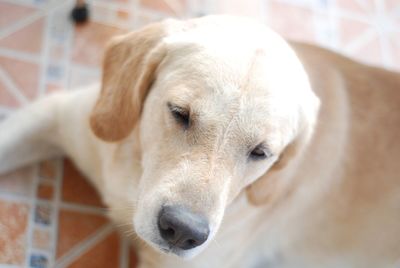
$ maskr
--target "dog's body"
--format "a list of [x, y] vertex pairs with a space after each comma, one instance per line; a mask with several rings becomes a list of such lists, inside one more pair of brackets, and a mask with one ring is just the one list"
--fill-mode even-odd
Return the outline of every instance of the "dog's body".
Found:
[[[138, 244], [142, 267], [394, 267], [400, 259], [400, 144], [397, 140], [400, 136], [400, 74], [359, 64], [329, 51], [309, 45], [291, 43], [309, 78], [312, 91], [310, 92], [293, 55], [286, 57], [292, 51], [281, 41], [275, 42], [276, 35], [267, 38], [277, 50], [276, 59], [255, 46], [255, 57], [240, 65], [247, 66], [244, 72], [238, 65], [245, 56], [234, 47], [240, 55], [237, 59], [227, 52], [226, 59], [218, 49], [195, 52], [196, 58], [182, 54], [179, 60], [169, 59], [150, 69], [159, 68], [157, 77], [147, 98], [139, 123], [127, 121], [123, 126], [102, 126], [107, 116], [97, 110], [107, 111], [101, 102], [115, 98], [107, 90], [108, 83], [117, 84], [122, 79], [103, 77], [102, 92], [99, 85], [88, 89], [61, 93], [43, 99], [15, 113], [0, 124], [0, 174], [23, 165], [62, 153], [68, 155], [97, 188], [110, 210], [111, 218], [120, 223], [134, 222], [134, 230], [150, 245]], [[249, 172], [237, 162], [233, 164], [225, 163], [232, 153], [224, 153], [222, 158], [206, 154], [212, 150], [207, 144], [219, 145], [215, 152], [226, 150], [224, 144], [234, 147], [229, 141], [240, 137], [234, 129], [236, 123], [244, 129], [248, 120], [238, 116], [225, 121], [222, 116], [216, 125], [209, 124], [201, 133], [207, 133], [207, 139], [198, 136], [190, 142], [192, 151], [184, 156], [185, 164], [166, 162], [162, 149], [171, 160], [182, 150], [170, 137], [177, 136], [183, 144], [190, 138], [178, 135], [190, 135], [190, 129], [178, 132], [166, 116], [165, 108], [157, 106], [168, 88], [173, 88], [169, 81], [182, 81], [174, 71], [184, 57], [191, 59], [196, 67], [212, 60], [221, 65], [218, 70], [236, 72], [245, 76], [244, 83], [249, 99], [240, 102], [240, 109], [258, 109], [255, 101], [266, 98], [272, 106], [279, 105], [259, 117], [274, 122], [275, 112], [279, 120], [268, 132], [278, 131], [276, 136], [270, 137], [271, 159], [262, 166], [251, 166]], [[187, 253], [170, 247], [166, 250], [153, 227], [153, 215], [158, 211], [160, 204], [182, 204], [207, 216], [210, 224], [210, 239]], [[238, 19], [212, 17], [189, 22], [180, 27], [180, 31], [195, 32], [183, 42], [195, 43], [202, 39], [202, 31], [221, 21], [236, 24], [248, 24]], [[299, 86], [300, 94], [289, 90], [282, 93], [269, 92], [260, 95], [261, 85], [277, 89], [283, 79], [292, 80], [290, 86]], [[245, 98], [229, 95], [226, 90], [212, 97], [227, 105], [223, 107], [224, 114], [229, 114], [236, 99]], [[298, 127], [291, 126], [302, 119], [292, 119], [281, 126], [297, 103], [306, 105], [294, 110], [303, 109], [307, 119]], [[106, 57], [104, 73], [117, 71], [111, 65], [119, 61], [120, 54], [112, 54], [115, 49], [113, 44]], [[185, 257], [198, 254], [197, 248], [203, 252], [187, 262], [177, 257], [159, 253], [155, 248]], [[149, 181], [149, 177], [162, 177], [163, 172], [174, 174], [161, 188], [160, 181]], [[273, 70], [263, 61], [264, 57], [285, 66]], [[261, 71], [273, 72], [267, 83], [258, 80]], [[219, 84], [196, 69], [197, 79], [205, 79], [215, 86]], [[213, 131], [223, 124], [222, 136], [213, 141]], [[158, 35], [159, 26], [144, 33], [149, 37]], [[226, 85], [236, 77], [219, 74]], [[196, 180], [199, 175], [213, 177], [213, 182]], [[117, 121], [125, 115], [121, 108], [111, 121]], [[215, 182], [217, 177], [230, 177], [229, 187], [223, 181]], [[290, 105], [281, 110], [282, 98], [290, 99]], [[142, 80], [147, 74], [131, 75], [135, 80]], [[244, 176], [249, 178], [239, 184], [233, 180]], [[180, 43], [182, 37], [178, 36], [168, 44]], [[153, 57], [160, 57], [161, 51], [152, 51]], [[143, 42], [148, 46], [153, 46], [151, 38]], [[256, 110], [251, 118], [260, 116], [261, 110]], [[180, 184], [180, 176], [191, 179]], [[188, 96], [179, 92], [179, 101]], [[162, 165], [155, 164], [153, 159], [161, 159]], [[141, 53], [131, 51], [125, 47], [123, 53]], [[201, 92], [195, 98], [202, 99], [202, 94], [215, 94]], [[127, 63], [119, 64], [121, 69], [129, 67]], [[185, 66], [185, 72], [190, 73], [191, 66]], [[167, 149], [160, 147], [164, 143], [170, 144]], [[156, 198], [167, 192], [161, 201]], [[132, 129], [124, 130], [127, 125], [133, 125]], [[175, 166], [182, 166], [181, 170], [175, 171]], [[160, 118], [169, 122], [164, 126]], [[250, 122], [256, 129], [262, 127]], [[128, 94], [125, 99], [136, 98]], [[209, 100], [200, 106], [210, 104]], [[208, 42], [203, 45], [208, 50]], [[203, 114], [198, 112], [196, 119]]]

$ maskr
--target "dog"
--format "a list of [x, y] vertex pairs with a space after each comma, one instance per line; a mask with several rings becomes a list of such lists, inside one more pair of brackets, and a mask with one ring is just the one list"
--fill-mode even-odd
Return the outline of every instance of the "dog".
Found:
[[400, 74], [361, 64], [325, 49], [310, 45], [286, 41], [265, 26], [244, 18], [225, 16], [207, 16], [183, 21], [169, 19], [112, 39], [105, 52], [101, 84], [82, 89], [53, 94], [35, 102], [12, 114], [0, 123], [0, 173], [5, 173], [27, 164], [63, 154], [71, 158], [97, 189], [110, 210], [109, 216], [116, 222], [124, 225], [145, 243], [137, 243], [141, 267], [251, 267], [396, 267], [400, 259]]

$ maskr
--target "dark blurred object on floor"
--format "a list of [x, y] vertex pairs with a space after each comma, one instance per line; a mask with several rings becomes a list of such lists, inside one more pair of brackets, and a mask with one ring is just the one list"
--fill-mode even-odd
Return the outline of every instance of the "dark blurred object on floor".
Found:
[[76, 4], [71, 13], [71, 17], [75, 24], [83, 24], [87, 22], [89, 18], [89, 8], [87, 3], [83, 0], [77, 0]]

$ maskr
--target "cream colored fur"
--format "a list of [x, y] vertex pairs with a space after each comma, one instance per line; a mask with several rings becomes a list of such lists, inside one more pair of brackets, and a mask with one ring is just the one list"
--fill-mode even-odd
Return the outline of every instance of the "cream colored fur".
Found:
[[[400, 75], [357, 63], [332, 52], [309, 45], [288, 43], [264, 26], [246, 19], [222, 16], [211, 16], [187, 21], [168, 20], [114, 39], [106, 51], [101, 85], [57, 94], [43, 99], [15, 113], [0, 124], [0, 174], [59, 153], [69, 156], [100, 192], [113, 220], [124, 225], [145, 243], [137, 243], [142, 268], [216, 267], [396, 267], [400, 258], [400, 112]], [[170, 252], [158, 233], [156, 221], [161, 207], [167, 205], [182, 205], [207, 217], [211, 232], [205, 244], [191, 250]], [[187, 130], [175, 121], [166, 103], [172, 103], [190, 111], [191, 125]], [[271, 153], [266, 160], [251, 160], [247, 153], [263, 142]]]

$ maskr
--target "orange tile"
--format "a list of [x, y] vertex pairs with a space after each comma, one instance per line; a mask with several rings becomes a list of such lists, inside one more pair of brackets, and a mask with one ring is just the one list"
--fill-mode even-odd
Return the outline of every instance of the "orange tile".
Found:
[[96, 215], [84, 214], [82, 213], [64, 210], [61, 210], [59, 216], [59, 220], [57, 254], [57, 258], [59, 258], [65, 254], [77, 244], [85, 239], [89, 236], [94, 233], [101, 227], [105, 225], [108, 221], [105, 217]]
[[3, 69], [9, 76], [12, 81], [17, 85], [23, 95], [32, 100], [37, 96], [38, 91], [40, 70], [38, 65], [33, 63], [18, 60], [4, 57], [0, 57], [0, 65]]
[[33, 242], [33, 247], [36, 249], [49, 250], [51, 245], [50, 234], [48, 231], [37, 229], [36, 228], [33, 232], [33, 239], [32, 244]]
[[353, 54], [354, 57], [359, 60], [363, 62], [368, 64], [379, 65], [383, 65], [383, 63], [381, 51], [381, 46], [378, 38], [375, 38], [369, 42], [355, 52]]
[[98, 194], [96, 191], [74, 166], [68, 159], [64, 163], [64, 173], [62, 191], [62, 200], [68, 202], [77, 203], [86, 205], [90, 205], [100, 207], [104, 207]]
[[0, 237], [0, 263], [5, 264], [19, 265], [23, 265], [25, 258], [26, 244], [26, 235], [28, 223], [29, 206], [25, 204], [14, 203], [2, 200], [0, 200], [0, 224], [1, 228]]
[[41, 184], [38, 186], [37, 195], [40, 199], [50, 200], [53, 199], [54, 189], [55, 188], [51, 185]]
[[0, 176], [0, 191], [6, 192], [8, 193], [22, 195], [27, 196], [31, 196], [33, 191], [33, 183], [35, 175], [34, 167], [24, 167], [26, 168], [19, 169], [8, 174]]
[[345, 46], [352, 42], [353, 40], [357, 38], [366, 31], [371, 28], [371, 25], [355, 20], [343, 18], [341, 18], [338, 24], [339, 24], [339, 30], [340, 42], [341, 46]]
[[375, 9], [374, 0], [361, 0], [363, 1], [355, 0], [336, 0], [336, 5], [339, 9], [356, 13], [366, 14], [365, 13], [369, 14]]
[[138, 258], [135, 250], [132, 246], [129, 252], [129, 267], [132, 268], [136, 268], [138, 265]]
[[72, 56], [73, 61], [83, 65], [100, 67], [104, 51], [105, 46], [112, 36], [118, 35], [123, 33], [123, 30], [115, 27], [102, 24], [94, 22], [91, 22], [76, 28]]
[[82, 256], [67, 268], [87, 268], [91, 267], [102, 268], [119, 267], [120, 241], [119, 237], [117, 233], [113, 233], [90, 250], [82, 255]]
[[26, 52], [33, 53], [37, 54], [41, 52], [42, 47], [42, 43], [44, 28], [44, 19], [39, 19], [34, 22], [23, 28], [7, 36], [0, 40], [0, 47], [2, 47], [14, 50], [18, 50]]
[[166, 1], [160, 0], [140, 0], [140, 4], [147, 8], [159, 11], [167, 14], [174, 15], [183, 15], [186, 9], [187, 4], [185, 0], [173, 0], [169, 1], [173, 6], [169, 5]]
[[0, 29], [3, 29], [34, 13], [36, 10], [35, 8], [4, 2], [0, 2]]
[[293, 5], [276, 1], [269, 1], [268, 4], [268, 25], [280, 34], [287, 38], [291, 39], [311, 42], [315, 42], [315, 32], [314, 28], [313, 19], [314, 14], [310, 9], [301, 7], [293, 6]]

